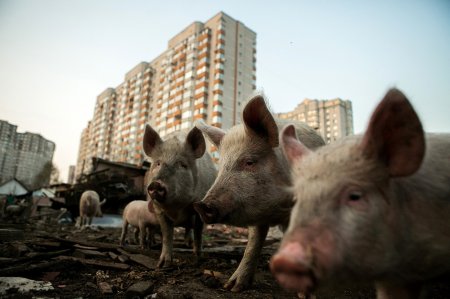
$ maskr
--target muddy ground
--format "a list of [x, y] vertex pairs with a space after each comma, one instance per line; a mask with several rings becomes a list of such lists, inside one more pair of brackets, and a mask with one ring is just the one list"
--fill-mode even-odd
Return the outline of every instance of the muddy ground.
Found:
[[[82, 231], [69, 224], [39, 225], [34, 224], [10, 225], [3, 224], [0, 228], [0, 283], [3, 277], [23, 277], [35, 280], [50, 282], [54, 290], [42, 291], [35, 291], [25, 294], [14, 288], [7, 290], [0, 298], [228, 298], [297, 298], [295, 293], [283, 290], [278, 286], [270, 272], [268, 265], [269, 259], [279, 245], [279, 234], [272, 234], [268, 238], [258, 265], [258, 270], [253, 284], [250, 289], [240, 293], [233, 293], [224, 289], [223, 285], [238, 265], [246, 244], [246, 230], [222, 225], [208, 226], [204, 234], [204, 258], [197, 264], [190, 249], [183, 244], [183, 229], [177, 229], [175, 236], [174, 266], [169, 269], [155, 269], [160, 251], [160, 245], [155, 245], [150, 250], [141, 251], [137, 245], [129, 244], [122, 248], [118, 244], [121, 228], [104, 228], [90, 229]], [[316, 298], [376, 298], [371, 286], [319, 292]], [[437, 283], [428, 292], [426, 298], [450, 298], [450, 289], [446, 283]]]

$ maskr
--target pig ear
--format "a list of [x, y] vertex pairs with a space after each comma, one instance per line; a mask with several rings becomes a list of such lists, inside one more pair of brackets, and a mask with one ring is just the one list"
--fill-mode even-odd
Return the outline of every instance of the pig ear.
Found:
[[155, 148], [160, 145], [163, 141], [161, 139], [159, 135], [150, 125], [146, 125], [143, 142], [144, 153], [145, 152], [147, 156], [151, 157], [151, 155]]
[[306, 155], [311, 151], [297, 139], [296, 132], [294, 125], [291, 124], [284, 127], [280, 133], [280, 137], [282, 149], [285, 155], [290, 162], [294, 163], [299, 160]]
[[199, 120], [195, 123], [195, 127], [196, 127], [201, 130], [218, 149], [222, 140], [225, 135], [225, 132], [219, 128], [212, 126], [207, 125], [204, 121], [200, 120]]
[[206, 148], [206, 146], [204, 138], [201, 131], [196, 127], [193, 127], [186, 138], [186, 147], [193, 152], [195, 159], [202, 157], [205, 152]]
[[396, 89], [391, 89], [377, 107], [370, 120], [368, 128], [363, 138], [361, 145], [363, 151], [367, 157], [382, 161], [387, 167], [390, 177], [396, 177], [407, 176], [416, 172], [421, 165], [425, 151], [425, 145], [423, 128], [417, 114], [408, 100], [402, 92]]
[[272, 115], [267, 107], [265, 100], [262, 96], [258, 95], [249, 101], [243, 111], [243, 119], [247, 132], [252, 132], [266, 139], [271, 146], [271, 147], [275, 147], [279, 145], [278, 132], [278, 128]]

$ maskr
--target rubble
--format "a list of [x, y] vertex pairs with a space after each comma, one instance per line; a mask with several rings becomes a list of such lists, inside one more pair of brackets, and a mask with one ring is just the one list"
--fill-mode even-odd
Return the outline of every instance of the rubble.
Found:
[[[297, 298], [295, 293], [285, 291], [275, 282], [268, 268], [268, 261], [279, 244], [279, 239], [269, 236], [258, 264], [257, 274], [253, 286], [242, 293], [233, 293], [223, 289], [223, 285], [232, 273], [242, 257], [245, 247], [246, 230], [223, 225], [207, 226], [204, 233], [204, 255], [199, 264], [195, 261], [192, 250], [184, 244], [184, 229], [176, 229], [175, 234], [173, 267], [166, 269], [156, 269], [161, 247], [158, 243], [150, 249], [141, 250], [138, 244], [127, 244], [123, 247], [119, 246], [121, 228], [104, 228], [97, 231], [87, 230], [81, 231], [72, 225], [65, 224], [56, 226], [10, 225], [9, 229], [21, 230], [24, 237], [20, 240], [8, 240], [0, 239], [0, 276], [1, 290], [6, 290], [3, 278], [19, 277], [39, 282], [41, 286], [48, 286], [48, 288], [32, 288], [30, 297], [63, 298], [203, 298], [242, 298], [246, 299], [265, 298]], [[374, 298], [374, 292], [367, 288], [362, 291], [353, 291], [346, 290], [317, 298]], [[7, 295], [0, 295], [3, 298], [23, 298], [24, 294], [15, 292], [16, 288], [12, 287]], [[440, 285], [439, 293], [450, 289]], [[434, 291], [432, 298], [447, 298], [437, 295]]]

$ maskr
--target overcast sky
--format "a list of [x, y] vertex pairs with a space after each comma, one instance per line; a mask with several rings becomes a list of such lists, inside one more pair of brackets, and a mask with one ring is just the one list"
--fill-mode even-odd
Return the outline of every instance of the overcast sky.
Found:
[[0, 0], [0, 118], [18, 126], [18, 131], [38, 133], [56, 143], [54, 162], [59, 169], [63, 180], [67, 180], [68, 166], [76, 164], [80, 135], [93, 115], [96, 97], [107, 87], [115, 87], [124, 80], [124, 74], [140, 62], [153, 60], [166, 49], [168, 40], [194, 21], [206, 21], [221, 10], [242, 22], [257, 33], [257, 87], [265, 92], [274, 111], [281, 112], [292, 110], [304, 98], [330, 99], [338, 97], [352, 100], [355, 132], [362, 132], [374, 107], [390, 86], [398, 87], [409, 97], [428, 131], [450, 132], [450, 0], [395, 0], [364, 1], [356, 0], [316, 1], [274, 1], [226, 0], [179, 1], [47, 0]]

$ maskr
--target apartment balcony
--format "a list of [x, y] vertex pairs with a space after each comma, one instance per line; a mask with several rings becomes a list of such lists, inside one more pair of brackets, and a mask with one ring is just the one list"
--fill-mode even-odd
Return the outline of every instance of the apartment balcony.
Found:
[[215, 55], [219, 54], [223, 54], [224, 55], [225, 54], [225, 50], [223, 49], [216, 49], [214, 52], [214, 54], [217, 54]]
[[208, 42], [204, 43], [200, 45], [199, 44], [198, 51], [200, 52], [205, 49], [206, 49], [206, 50], [204, 51], [208, 51], [207, 48], [208, 50], [210, 47], [210, 43]]
[[194, 114], [194, 118], [195, 120], [202, 119], [206, 119], [207, 117], [206, 113], [202, 113], [204, 114]]
[[223, 104], [221, 100], [218, 99], [213, 101], [213, 106], [222, 106]]
[[218, 84], [223, 85], [224, 83], [225, 82], [221, 79], [217, 79], [213, 81], [214, 86], [215, 85]]
[[206, 51], [198, 55], [198, 60], [202, 60], [200, 59], [204, 58], [208, 56], [208, 51]]
[[207, 78], [209, 74], [209, 73], [208, 71], [204, 71], [206, 72], [198, 73], [196, 79], [198, 80], [204, 78], [208, 79]]
[[197, 104], [193, 107], [196, 109], [200, 109], [208, 107], [206, 106], [208, 105], [204, 102], [201, 102]]
[[208, 95], [206, 91], [202, 92], [201, 92], [195, 95], [195, 98], [196, 100], [202, 98], [207, 98]]
[[210, 67], [210, 63], [206, 61], [202, 63], [199, 63], [197, 66], [197, 71], [201, 70], [202, 66], [203, 67], [209, 68]]
[[195, 88], [196, 90], [201, 88], [204, 87], [206, 88], [208, 85], [206, 81], [204, 81], [200, 83], [195, 86]]

